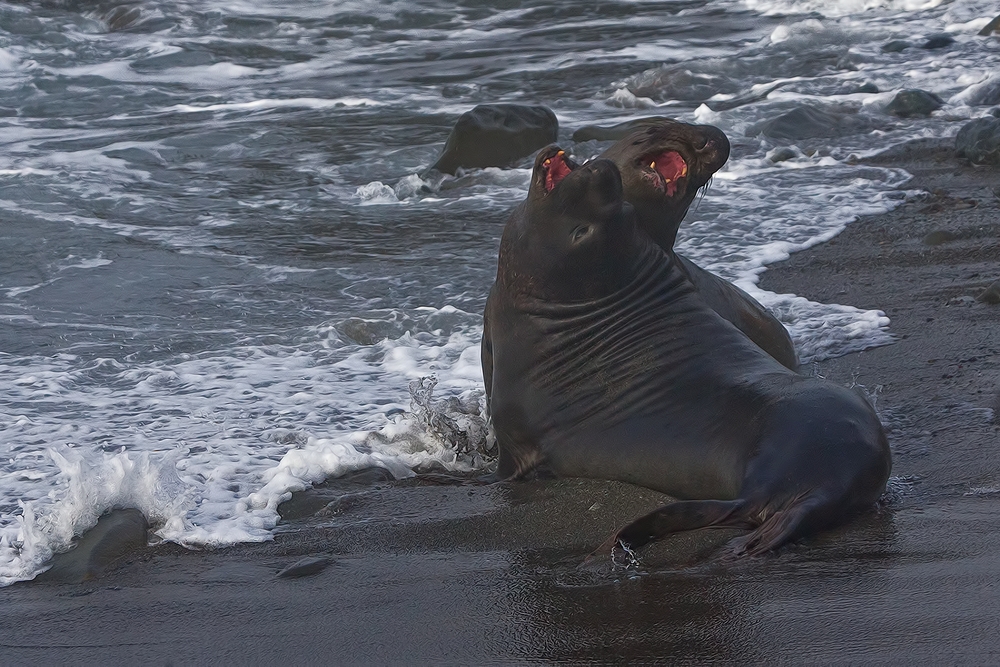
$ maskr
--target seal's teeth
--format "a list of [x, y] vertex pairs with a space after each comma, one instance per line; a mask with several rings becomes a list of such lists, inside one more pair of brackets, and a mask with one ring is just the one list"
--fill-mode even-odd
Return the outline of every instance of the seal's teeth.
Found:
[[655, 170], [656, 163], [655, 160], [651, 162], [649, 166], [650, 168]]
[[682, 168], [680, 176], [683, 177], [687, 175], [688, 171], [687, 165], [685, 164]]
[[672, 182], [672, 179], [666, 178], [665, 177], [664, 182], [668, 184]]
[[560, 150], [559, 152], [558, 150], [557, 156], [561, 156], [565, 155], [565, 151], [564, 150]]

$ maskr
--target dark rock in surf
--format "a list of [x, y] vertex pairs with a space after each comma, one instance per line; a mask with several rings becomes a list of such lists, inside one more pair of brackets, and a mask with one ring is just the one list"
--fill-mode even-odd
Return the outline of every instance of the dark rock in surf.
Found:
[[663, 66], [645, 71], [628, 78], [627, 83], [627, 90], [638, 97], [646, 97], [662, 101], [677, 101], [699, 103], [708, 99], [719, 93], [734, 94], [740, 92], [735, 82], [724, 76], [692, 71], [675, 65], [671, 66]]
[[930, 50], [935, 50], [948, 47], [954, 44], [956, 40], [949, 34], [945, 33], [939, 33], [928, 37], [926, 41], [920, 46], [921, 49]]
[[843, 94], [855, 94], [860, 93], [875, 94], [881, 92], [875, 82], [867, 81], [855, 87], [847, 87], [843, 92]]
[[997, 16], [988, 23], [978, 34], [980, 36], [987, 36], [996, 33], [1000, 33], [1000, 16]]
[[384, 339], [395, 339], [401, 334], [398, 323], [390, 321], [376, 320], [367, 320], [353, 316], [336, 326], [337, 331], [345, 338], [360, 345], [373, 345]]
[[964, 157], [976, 164], [985, 164], [1000, 165], [1000, 118], [994, 117], [984, 117], [972, 121], [961, 128], [956, 137], [956, 151], [960, 157]]
[[970, 87], [957, 97], [970, 106], [987, 106], [1000, 104], [1000, 77], [994, 76], [985, 81]]
[[771, 151], [767, 154], [767, 158], [773, 163], [777, 163], [797, 158], [803, 155], [800, 151], [790, 147], [781, 147]]
[[97, 578], [118, 561], [146, 547], [149, 525], [144, 515], [137, 509], [113, 510], [101, 517], [93, 528], [87, 531], [72, 550], [55, 556], [51, 568], [35, 579], [38, 581], [61, 583], [79, 583]]
[[114, 32], [124, 30], [134, 25], [141, 17], [141, 10], [139, 6], [133, 5], [122, 5], [113, 8], [103, 15], [102, 19], [108, 26], [109, 31]]
[[917, 89], [906, 89], [898, 92], [885, 108], [886, 113], [904, 118], [929, 116], [932, 112], [942, 107], [945, 102], [936, 94]]
[[872, 129], [869, 121], [859, 115], [823, 110], [803, 105], [770, 120], [752, 125], [746, 132], [747, 136], [763, 135], [774, 139], [789, 140], [798, 140], [816, 137], [832, 137], [858, 133]]
[[632, 120], [610, 126], [588, 125], [575, 130], [572, 136], [573, 142], [583, 142], [592, 140], [601, 141], [618, 141], [627, 136], [635, 130], [648, 126], [652, 126], [669, 118], [662, 116], [650, 117]]
[[460, 168], [506, 167], [556, 140], [558, 132], [558, 121], [554, 113], [546, 107], [511, 104], [491, 104], [478, 106], [460, 116], [447, 140], [441, 155], [431, 168], [443, 173], [454, 174]]
[[990, 285], [980, 294], [976, 298], [977, 301], [991, 305], [996, 305], [1000, 304], [1000, 279]]
[[899, 53], [912, 46], [909, 41], [901, 40], [892, 40], [882, 46], [881, 50], [885, 53]]

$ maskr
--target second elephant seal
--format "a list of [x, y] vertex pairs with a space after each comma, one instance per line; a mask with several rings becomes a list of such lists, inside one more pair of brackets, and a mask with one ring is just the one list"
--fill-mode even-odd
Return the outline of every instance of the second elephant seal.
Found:
[[639, 227], [666, 252], [674, 254], [681, 270], [696, 288], [706, 304], [742, 331], [754, 342], [783, 365], [793, 370], [798, 369], [798, 360], [793, 343], [785, 327], [762, 305], [742, 289], [706, 270], [673, 250], [680, 224], [699, 191], [726, 162], [730, 152], [730, 142], [720, 129], [707, 125], [692, 125], [661, 117], [637, 124], [635, 129], [599, 156], [613, 161], [620, 171], [625, 199], [634, 207]]
[[490, 411], [499, 450], [498, 476], [515, 480], [535, 473], [618, 480], [648, 487], [681, 499], [627, 525], [614, 539], [633, 548], [676, 531], [727, 525], [752, 530], [733, 545], [736, 554], [756, 554], [845, 521], [874, 504], [884, 489], [892, 462], [884, 431], [872, 407], [857, 392], [821, 379], [802, 376], [782, 366], [706, 305], [670, 253], [665, 253], [637, 228], [633, 208], [624, 202], [620, 174], [614, 163], [601, 158], [578, 168], [555, 146], [537, 155], [527, 200], [513, 211], [502, 234], [497, 277], [487, 302], [486, 319], [492, 343], [487, 387]]

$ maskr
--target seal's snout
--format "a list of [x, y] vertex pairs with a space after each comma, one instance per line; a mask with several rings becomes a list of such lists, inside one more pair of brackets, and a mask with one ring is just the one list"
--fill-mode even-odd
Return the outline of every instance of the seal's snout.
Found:
[[598, 159], [590, 161], [584, 166], [593, 185], [609, 200], [623, 198], [621, 176], [618, 167], [613, 161], [606, 159]]
[[701, 148], [695, 149], [699, 157], [713, 172], [722, 166], [728, 159], [731, 148], [729, 140], [723, 132], [712, 126], [701, 126], [705, 134], [705, 140]]

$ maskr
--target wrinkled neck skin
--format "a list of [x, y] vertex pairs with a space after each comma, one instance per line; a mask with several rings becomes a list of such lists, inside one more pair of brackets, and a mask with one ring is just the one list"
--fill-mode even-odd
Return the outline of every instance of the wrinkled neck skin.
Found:
[[685, 275], [672, 254], [664, 253], [660, 247], [637, 235], [629, 253], [624, 255], [621, 263], [616, 266], [621, 276], [615, 283], [604, 283], [602, 293], [598, 294], [591, 292], [578, 298], [566, 299], [534, 288], [534, 281], [528, 280], [522, 275], [511, 281], [512, 276], [499, 280], [513, 307], [521, 314], [540, 324], [546, 321], [558, 329], [564, 326], [577, 326], [580, 320], [620, 316], [623, 308], [643, 301], [653, 292], [683, 295], [692, 290], [680, 287], [686, 283]]
[[661, 250], [637, 231], [635, 215], [630, 206], [624, 206], [621, 220], [609, 233], [614, 235], [601, 251], [577, 261], [556, 250], [551, 250], [530, 235], [527, 222], [530, 216], [545, 215], [544, 206], [532, 207], [532, 202], [526, 201], [514, 210], [501, 238], [497, 279], [498, 288], [518, 311], [540, 313], [591, 307], [595, 303], [615, 298], [634, 281], [634, 277], [654, 262], [666, 261], [673, 268], [674, 258], [666, 258]]
[[630, 199], [636, 213], [637, 225], [645, 233], [663, 250], [669, 254], [673, 253], [677, 235], [682, 221], [698, 193], [698, 188], [680, 197], [676, 197], [667, 207], [660, 197], [652, 202], [638, 197]]
[[[662, 375], [657, 359], [663, 357], [677, 363], [685, 363], [687, 343], [663, 323], [672, 322], [683, 328], [686, 322], [699, 322], [700, 301], [693, 297], [694, 289], [673, 260], [648, 239], [637, 233], [638, 242], [621, 284], [596, 299], [559, 301], [545, 294], [511, 290], [499, 281], [495, 306], [506, 326], [493, 330], [498, 363], [491, 407], [497, 435], [521, 472], [542, 461], [535, 457], [546, 449], [546, 443], [567, 441], [594, 428], [606, 429], [637, 416], [659, 414], [671, 383], [653, 379]], [[519, 437], [521, 429], [531, 436]]]

